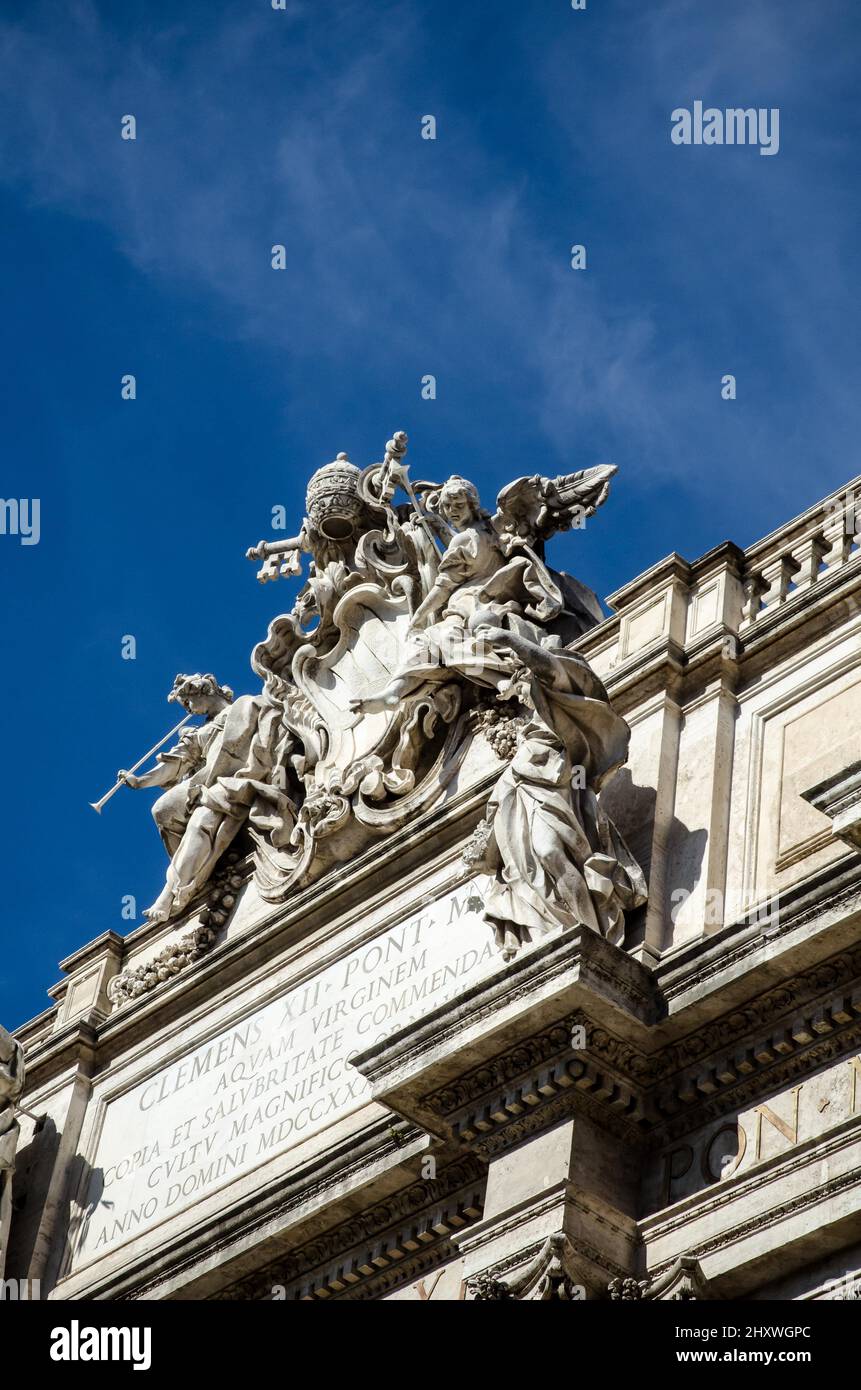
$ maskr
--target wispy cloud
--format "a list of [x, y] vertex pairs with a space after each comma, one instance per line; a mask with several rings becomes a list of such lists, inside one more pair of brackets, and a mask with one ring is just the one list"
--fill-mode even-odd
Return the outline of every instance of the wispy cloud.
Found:
[[[341, 62], [336, 71], [306, 44], [302, 62], [282, 43], [280, 64], [272, 61], [275, 17], [264, 14], [217, 20], [202, 34], [180, 27], [131, 42], [114, 34], [93, 5], [78, 2], [59, 20], [36, 7], [21, 26], [5, 25], [0, 33], [5, 68], [12, 78], [5, 97], [4, 177], [26, 185], [30, 198], [103, 223], [119, 248], [141, 271], [210, 293], [221, 305], [222, 331], [296, 353], [361, 354], [370, 334], [393, 352], [413, 351], [423, 342], [428, 361], [443, 361], [449, 373], [470, 360], [472, 331], [510, 344], [512, 369], [531, 377], [537, 428], [555, 436], [567, 421], [570, 400], [589, 400], [591, 413], [614, 408], [651, 337], [647, 321], [613, 324], [589, 291], [576, 318], [563, 323], [558, 310], [560, 268], [565, 266], [566, 247], [549, 244], [526, 208], [522, 181], [500, 181], [494, 167], [497, 151], [485, 152], [467, 124], [445, 128], [437, 146], [418, 140], [420, 110], [396, 76], [413, 58], [424, 37], [414, 7], [394, 4], [365, 30], [363, 50]], [[275, 286], [269, 266], [269, 246], [278, 240], [288, 245], [289, 278]], [[138, 117], [136, 143], [119, 140], [119, 118], [128, 111]], [[239, 105], [230, 92], [244, 70]], [[249, 89], [249, 66], [259, 78]]]
[[[212, 11], [205, 26], [186, 20], [132, 36], [116, 31], [111, 10], [81, 0], [66, 9], [35, 5], [0, 31], [7, 86], [3, 102], [3, 176], [24, 186], [32, 199], [102, 223], [121, 252], [143, 272], [208, 300], [221, 333], [274, 350], [380, 373], [382, 355], [415, 355], [461, 376], [474, 370], [477, 337], [501, 381], [517, 382], [537, 435], [564, 457], [573, 438], [593, 438], [651, 474], [691, 476], [691, 456], [700, 455], [708, 470], [716, 433], [702, 412], [717, 400], [721, 372], [741, 370], [748, 426], [733, 442], [735, 469], [749, 468], [770, 434], [751, 402], [759, 392], [761, 411], [785, 408], [813, 328], [818, 342], [808, 364], [823, 410], [794, 429], [799, 454], [818, 439], [831, 451], [847, 447], [859, 420], [841, 369], [850, 347], [844, 332], [827, 333], [828, 308], [847, 273], [844, 216], [828, 221], [831, 191], [816, 167], [820, 151], [796, 108], [806, 97], [796, 63], [805, 45], [833, 84], [846, 80], [846, 59], [816, 37], [825, 7], [778, 8], [753, 0], [730, 10], [689, 0], [621, 5], [591, 21], [596, 71], [581, 63], [575, 92], [569, 83], [570, 49], [529, 42], [531, 19], [524, 16], [523, 79], [548, 123], [548, 177], [560, 180], [558, 205], [537, 199], [534, 171], [505, 166], [473, 114], [444, 119], [437, 144], [419, 140], [419, 99], [403, 76], [431, 41], [428, 12], [407, 2], [339, 6], [334, 51], [313, 6], [293, 7], [290, 19], [267, 9]], [[708, 169], [668, 147], [670, 109], [694, 97], [756, 104], [785, 103], [781, 160], [748, 159], [748, 151], [711, 151]], [[580, 219], [593, 229], [588, 274], [568, 270], [567, 251]], [[735, 328], [754, 303], [765, 326], [762, 361]], [[285, 243], [290, 273], [277, 279], [269, 266], [269, 247]], [[128, 111], [139, 119], [136, 143], [119, 140], [119, 120]], [[620, 237], [629, 239], [640, 280], [617, 251]], [[799, 195], [799, 173], [812, 179], [812, 200]], [[628, 44], [617, 53], [621, 24]]]

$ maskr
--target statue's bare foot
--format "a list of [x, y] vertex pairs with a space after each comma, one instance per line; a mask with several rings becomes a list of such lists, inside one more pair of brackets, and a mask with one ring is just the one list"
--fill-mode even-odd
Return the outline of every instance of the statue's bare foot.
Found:
[[196, 889], [196, 885], [194, 882], [173, 890], [173, 901], [170, 913], [175, 916], [180, 914], [188, 905], [191, 900], [194, 896]]
[[173, 895], [171, 890], [166, 886], [153, 905], [145, 911], [144, 915], [151, 924], [160, 924], [169, 920], [173, 906]]

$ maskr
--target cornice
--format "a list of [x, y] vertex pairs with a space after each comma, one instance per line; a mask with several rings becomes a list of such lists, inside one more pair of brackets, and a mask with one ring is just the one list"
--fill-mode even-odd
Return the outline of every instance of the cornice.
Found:
[[856, 1049], [861, 1041], [861, 945], [798, 974], [745, 1007], [731, 1011], [677, 1041], [648, 1052], [589, 1017], [588, 1008], [576, 1009], [476, 1066], [468, 1067], [436, 1088], [413, 1097], [400, 1093], [400, 1104], [440, 1135], [448, 1135], [486, 1160], [578, 1110], [629, 1144], [650, 1148], [680, 1136]]
[[[798, 1193], [772, 1206], [762, 1204], [755, 1215], [742, 1222], [736, 1222], [712, 1236], [690, 1247], [685, 1254], [700, 1261], [717, 1254], [751, 1236], [778, 1226], [782, 1221], [823, 1203], [829, 1203], [844, 1193], [858, 1188], [861, 1181], [857, 1167], [818, 1183], [805, 1192]], [[779, 1167], [780, 1176], [788, 1176], [791, 1171], [804, 1166], [810, 1161], [808, 1150], [818, 1146], [824, 1155], [846, 1144], [846, 1135], [841, 1133], [824, 1142], [806, 1144], [804, 1153], [792, 1160], [784, 1160]], [[687, 1208], [682, 1225], [687, 1229], [694, 1218], [737, 1202], [739, 1190], [727, 1184], [718, 1201], [702, 1201], [699, 1206]], [[673, 1257], [655, 1265], [649, 1272], [658, 1278], [676, 1261]], [[758, 1173], [747, 1185], [749, 1191], [753, 1182], [760, 1189], [762, 1175]], [[671, 1222], [663, 1222], [661, 1229], [669, 1232], [677, 1227]]]
[[[444, 1056], [449, 1048], [456, 1054], [469, 1029], [471, 1038], [469, 1049], [473, 1057], [485, 1047], [489, 1056], [495, 1053], [507, 1011], [505, 1030], [509, 1037], [515, 1029], [528, 1036], [532, 1008], [541, 1005], [563, 1017], [566, 1011], [563, 999], [567, 992], [589, 996], [595, 1003], [626, 1014], [643, 1030], [657, 1017], [658, 999], [646, 968], [588, 928], [577, 925], [522, 953], [510, 963], [420, 1019], [388, 1035], [382, 1042], [351, 1057], [351, 1062], [382, 1094], [392, 1077], [422, 1070], [432, 1057]], [[479, 1030], [493, 1018], [498, 1028], [480, 1035]], [[457, 1071], [456, 1061], [451, 1061], [451, 1071]]]
[[861, 855], [850, 854], [782, 893], [776, 909], [771, 902], [752, 907], [742, 920], [679, 948], [661, 960], [655, 970], [655, 979], [669, 1007], [683, 1002], [684, 996], [693, 990], [701, 994], [705, 983], [721, 989], [728, 980], [739, 977], [741, 966], [768, 946], [769, 964], [777, 957], [780, 944], [812, 922], [819, 920], [831, 926], [835, 917], [848, 920], [861, 910]]
[[449, 1239], [454, 1231], [479, 1219], [483, 1205], [485, 1170], [474, 1156], [467, 1155], [440, 1169], [436, 1177], [411, 1184], [384, 1201], [367, 1208], [217, 1293], [218, 1300], [254, 1300], [272, 1297], [272, 1288], [282, 1288], [287, 1301], [337, 1298], [340, 1294], [350, 1299], [377, 1297], [455, 1256]]

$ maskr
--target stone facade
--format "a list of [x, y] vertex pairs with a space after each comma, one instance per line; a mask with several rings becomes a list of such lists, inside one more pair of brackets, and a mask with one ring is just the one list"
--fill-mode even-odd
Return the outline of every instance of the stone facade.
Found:
[[[615, 836], [607, 874], [626, 873], [621, 913], [586, 922], [578, 912], [512, 938], [488, 906], [499, 880], [485, 854], [500, 786], [534, 727], [541, 692], [499, 708], [473, 691], [464, 707], [425, 700], [394, 754], [385, 711], [365, 745], [347, 717], [331, 716], [339, 740], [310, 792], [305, 741], [304, 790], [267, 779], [241, 700], [210, 714], [245, 765], [227, 769], [231, 799], [209, 801], [237, 821], [211, 873], [185, 878], [175, 850], [162, 909], [125, 939], [108, 931], [65, 961], [49, 1009], [17, 1032], [26, 1064], [5, 1275], [36, 1280], [52, 1299], [810, 1299], [859, 1297], [861, 1282], [861, 560], [855, 523], [859, 478], [745, 551], [727, 542], [692, 564], [673, 554], [609, 598], [613, 616], [599, 622], [581, 585], [579, 631], [543, 648], [580, 657], [631, 731], [626, 762], [598, 788], [601, 813]], [[268, 578], [297, 570], [296, 556], [311, 545], [318, 586], [336, 548], [366, 534], [391, 477], [406, 485], [403, 437], [394, 436], [381, 489], [342, 458], [309, 491], [308, 517], [292, 548], [255, 547]], [[507, 555], [543, 554], [543, 539], [572, 522], [572, 497], [544, 493], [544, 536], [520, 534]], [[398, 573], [423, 582], [409, 601], [414, 618], [439, 580], [427, 534], [415, 541], [419, 564]], [[381, 641], [409, 596], [404, 583], [373, 598]], [[331, 693], [333, 661], [312, 652], [292, 665]], [[489, 635], [491, 662], [507, 650], [500, 611], [468, 632]], [[434, 500], [411, 494], [395, 521], [414, 531]], [[448, 664], [463, 692], [470, 681], [461, 648]], [[497, 535], [518, 512], [501, 492]], [[376, 698], [363, 676], [348, 708]], [[379, 574], [404, 556], [378, 545]], [[335, 837], [311, 855], [307, 844], [333, 823]], [[591, 480], [591, 511], [607, 495], [605, 478]], [[267, 747], [282, 747], [284, 725], [275, 723]], [[278, 841], [288, 813], [299, 832]], [[341, 775], [360, 760], [365, 782]], [[426, 744], [408, 742], [423, 720]]]

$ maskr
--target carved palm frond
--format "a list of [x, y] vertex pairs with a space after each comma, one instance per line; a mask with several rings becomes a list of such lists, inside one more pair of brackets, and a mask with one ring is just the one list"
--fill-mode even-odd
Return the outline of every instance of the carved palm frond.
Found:
[[502, 534], [521, 538], [526, 544], [534, 544], [574, 525], [582, 525], [583, 520], [594, 514], [607, 498], [611, 480], [617, 470], [614, 465], [600, 465], [551, 479], [537, 474], [517, 479], [502, 489], [497, 498], [498, 511], [493, 519], [496, 529]]

